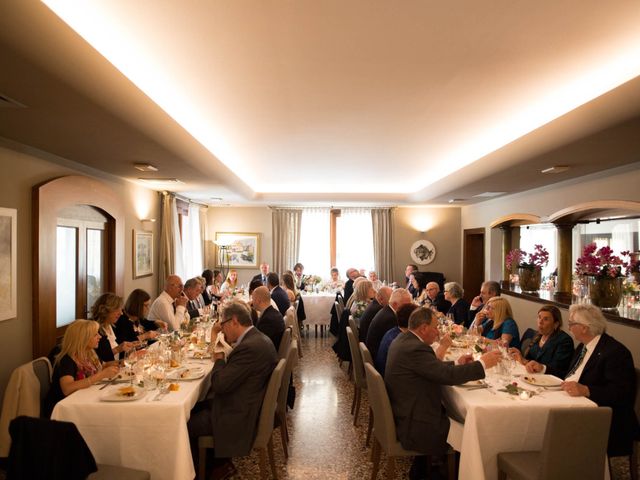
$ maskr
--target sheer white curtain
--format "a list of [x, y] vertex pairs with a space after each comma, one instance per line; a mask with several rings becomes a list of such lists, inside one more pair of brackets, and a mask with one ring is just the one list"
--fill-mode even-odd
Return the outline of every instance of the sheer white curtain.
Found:
[[374, 270], [373, 234], [371, 209], [367, 208], [341, 208], [341, 215], [337, 218], [336, 227], [336, 265], [343, 277], [347, 268], [353, 267], [359, 269]]
[[305, 267], [305, 274], [319, 275], [323, 278], [329, 278], [330, 262], [330, 210], [327, 208], [303, 208], [302, 213], [300, 232], [300, 241], [299, 260]]
[[201, 274], [203, 269], [203, 257], [202, 238], [200, 228], [200, 206], [196, 204], [189, 204], [189, 216], [183, 216], [182, 223], [182, 272], [181, 276], [183, 281]]

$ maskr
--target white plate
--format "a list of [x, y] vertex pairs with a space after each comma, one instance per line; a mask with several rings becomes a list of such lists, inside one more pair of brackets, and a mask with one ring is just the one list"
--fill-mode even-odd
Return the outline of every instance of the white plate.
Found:
[[179, 380], [186, 381], [198, 379], [203, 377], [205, 373], [204, 368], [200, 367], [187, 367], [179, 370], [171, 374], [169, 378], [171, 380]]
[[522, 381], [530, 385], [538, 387], [551, 388], [557, 389], [561, 388], [562, 380], [552, 375], [525, 375], [521, 377]]
[[457, 385], [457, 386], [465, 388], [475, 388], [482, 387], [486, 386], [486, 383], [482, 380], [473, 380], [463, 384]]
[[119, 387], [100, 397], [100, 401], [111, 402], [125, 402], [138, 400], [144, 397], [146, 393], [146, 390], [133, 386], [134, 394], [130, 396], [125, 396], [120, 393], [120, 388], [124, 387]]
[[189, 357], [193, 359], [211, 359], [211, 354], [207, 351], [195, 351], [191, 353], [190, 352]]
[[[130, 382], [131, 378], [132, 377], [125, 373], [118, 373], [114, 382], [113, 379], [103, 379], [96, 383], [102, 384], [107, 383], [111, 383], [115, 384], [120, 383], [126, 383]], [[135, 374], [134, 376], [133, 375], [135, 381]]]

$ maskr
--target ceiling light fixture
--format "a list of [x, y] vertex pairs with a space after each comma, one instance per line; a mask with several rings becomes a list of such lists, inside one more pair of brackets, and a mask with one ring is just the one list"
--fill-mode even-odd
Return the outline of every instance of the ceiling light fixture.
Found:
[[448, 203], [459, 203], [467, 201], [465, 200], [467, 199], [457, 198], [453, 198], [448, 200]]
[[567, 171], [571, 167], [563, 165], [557, 165], [559, 166], [554, 166], [547, 168], [544, 169], [540, 171], [543, 174], [556, 174], [561, 173]]
[[483, 198], [490, 198], [506, 194], [508, 192], [497, 192], [487, 191], [489, 192], [484, 192], [473, 196], [474, 198], [478, 197]]
[[182, 184], [183, 182], [176, 178], [138, 178], [139, 181], [152, 185], [157, 186], [161, 186], [171, 184]]
[[134, 168], [140, 171], [145, 172], [154, 172], [158, 171], [158, 168], [150, 164], [142, 163], [136, 163], [135, 165], [134, 163]]

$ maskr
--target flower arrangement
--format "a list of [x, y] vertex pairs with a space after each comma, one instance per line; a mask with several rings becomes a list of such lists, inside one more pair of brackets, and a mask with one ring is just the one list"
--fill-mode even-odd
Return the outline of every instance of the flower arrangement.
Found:
[[533, 253], [528, 253], [524, 250], [518, 249], [511, 250], [506, 257], [506, 265], [509, 270], [513, 270], [515, 267], [526, 268], [532, 270], [546, 266], [549, 260], [549, 252], [540, 244], [535, 244]]
[[303, 276], [303, 281], [305, 285], [309, 285], [313, 286], [314, 285], [319, 284], [322, 282], [322, 278], [320, 276], [314, 275], [307, 275]]
[[[623, 276], [622, 271], [623, 267], [628, 269], [628, 263], [618, 256], [613, 254], [613, 250], [609, 246], [604, 246], [598, 249], [596, 243], [590, 243], [583, 248], [582, 255], [576, 260], [576, 274], [593, 276], [599, 279], [604, 278], [614, 278]], [[622, 252], [622, 256], [627, 256], [629, 252]]]
[[630, 261], [628, 263], [626, 267], [626, 273], [627, 275], [640, 273], [640, 259], [634, 258], [638, 253], [633, 254], [629, 251], [622, 251], [621, 255], [630, 257]]

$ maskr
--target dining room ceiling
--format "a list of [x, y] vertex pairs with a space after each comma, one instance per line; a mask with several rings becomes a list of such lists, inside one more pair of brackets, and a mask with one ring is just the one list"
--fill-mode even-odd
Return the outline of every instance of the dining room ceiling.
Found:
[[[125, 179], [166, 178], [181, 182], [155, 186], [207, 203], [290, 205], [357, 204], [382, 205], [441, 204], [455, 198], [466, 204], [538, 187], [640, 161], [640, 1], [612, 0], [477, 1], [439, 2], [428, 0], [402, 2], [338, 1], [131, 1], [6, 0], [0, 4], [0, 98], [0, 136]], [[136, 163], [154, 164], [158, 172], [139, 172], [133, 168]], [[569, 166], [568, 170], [550, 175], [540, 171], [555, 166]]]

